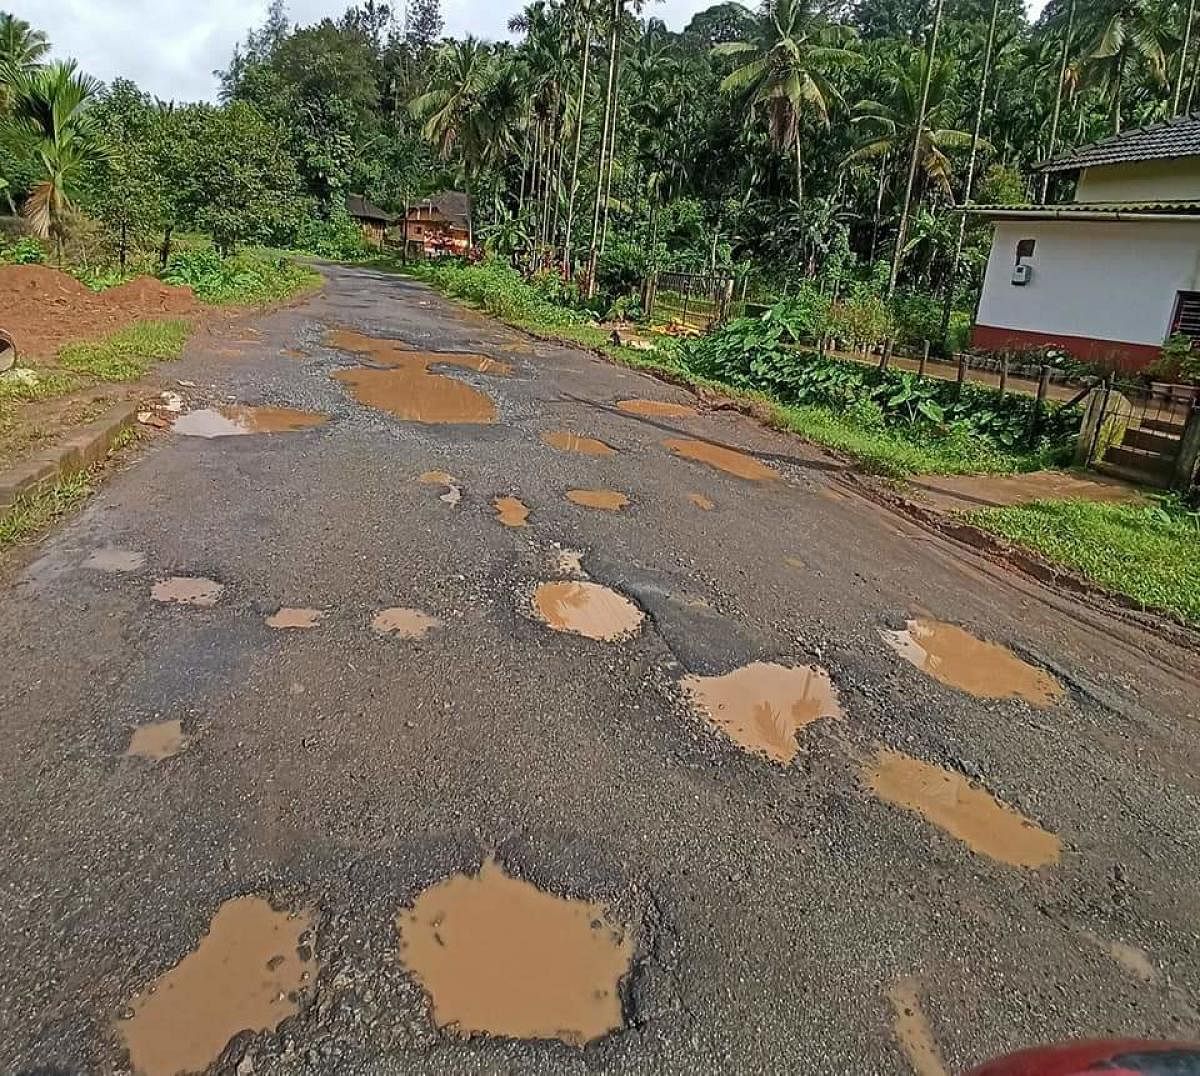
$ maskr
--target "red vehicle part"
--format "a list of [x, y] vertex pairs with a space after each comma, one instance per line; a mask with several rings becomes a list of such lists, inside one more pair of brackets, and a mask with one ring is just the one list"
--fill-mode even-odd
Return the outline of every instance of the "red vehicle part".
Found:
[[985, 1064], [971, 1071], [967, 1076], [1102, 1076], [1200, 1076], [1200, 1044], [1158, 1042], [1131, 1040], [1085, 1041], [1061, 1045], [1031, 1048]]

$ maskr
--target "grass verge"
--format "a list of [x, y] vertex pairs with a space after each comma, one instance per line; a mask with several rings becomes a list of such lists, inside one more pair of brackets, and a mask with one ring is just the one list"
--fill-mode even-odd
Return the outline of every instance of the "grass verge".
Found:
[[94, 488], [91, 473], [82, 471], [62, 480], [52, 487], [19, 499], [0, 519], [0, 551], [6, 550], [13, 545], [37, 535], [88, 497]]
[[1126, 596], [1148, 608], [1173, 614], [1191, 625], [1200, 627], [1200, 513], [1154, 506], [1135, 506], [1073, 501], [1047, 501], [1016, 507], [983, 509], [964, 514], [968, 522], [1042, 554], [1048, 559], [1073, 569], [1090, 580]]
[[59, 361], [66, 369], [106, 381], [131, 381], [141, 377], [154, 362], [179, 358], [191, 330], [191, 324], [187, 320], [139, 321], [97, 341], [67, 345], [59, 352]]
[[6, 403], [27, 402], [64, 396], [79, 387], [80, 379], [71, 374], [51, 369], [22, 368], [0, 378], [0, 413]]

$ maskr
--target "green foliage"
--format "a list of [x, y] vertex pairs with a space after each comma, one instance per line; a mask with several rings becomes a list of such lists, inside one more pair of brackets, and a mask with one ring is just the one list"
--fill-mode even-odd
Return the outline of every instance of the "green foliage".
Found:
[[1162, 349], [1160, 356], [1146, 371], [1152, 376], [1167, 381], [1200, 383], [1200, 352], [1195, 349], [1191, 338], [1181, 333], [1176, 333], [1167, 340]]
[[61, 396], [73, 391], [79, 386], [79, 379], [72, 375], [54, 370], [41, 370], [23, 367], [18, 367], [0, 377], [0, 409], [5, 403], [24, 402]]
[[117, 331], [98, 341], [64, 346], [58, 356], [60, 364], [69, 370], [107, 381], [129, 381], [138, 379], [154, 362], [178, 358], [191, 331], [191, 323], [181, 320], [138, 322]]
[[327, 221], [314, 216], [306, 216], [300, 220], [290, 247], [296, 251], [338, 261], [354, 261], [367, 257], [372, 251], [364, 239], [361, 229], [347, 214], [343, 206], [332, 212]]
[[1016, 507], [985, 509], [968, 514], [967, 519], [975, 525], [1030, 548], [1077, 571], [1093, 581], [1125, 595], [1150, 608], [1169, 612], [1195, 625], [1200, 625], [1200, 513], [1189, 512], [1173, 500], [1149, 507], [1075, 501], [1053, 501]]
[[267, 255], [247, 250], [224, 258], [209, 246], [175, 252], [161, 278], [169, 284], [190, 286], [198, 297], [207, 302], [252, 304], [281, 300], [319, 282], [319, 274], [285, 256]]
[[93, 489], [91, 477], [85, 470], [57, 482], [53, 487], [21, 498], [0, 518], [0, 551], [37, 535], [88, 497]]
[[45, 262], [45, 252], [41, 244], [35, 238], [26, 236], [18, 239], [10, 245], [0, 247], [0, 262], [7, 264], [37, 264]]
[[526, 282], [516, 270], [495, 260], [486, 260], [477, 264], [468, 264], [443, 259], [430, 263], [418, 263], [411, 271], [428, 280], [448, 294], [467, 300], [492, 315], [503, 319], [529, 321], [550, 326], [575, 324], [583, 320], [583, 316], [548, 299], [543, 291], [533, 284]]

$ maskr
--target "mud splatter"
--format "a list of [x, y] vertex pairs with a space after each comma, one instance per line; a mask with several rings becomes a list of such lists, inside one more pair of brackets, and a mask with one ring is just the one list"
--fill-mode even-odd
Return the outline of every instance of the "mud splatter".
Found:
[[129, 1052], [132, 1069], [144, 1076], [164, 1076], [205, 1071], [234, 1036], [244, 1030], [270, 1031], [298, 1011], [297, 992], [316, 969], [311, 950], [299, 951], [301, 935], [311, 927], [307, 913], [294, 918], [272, 909], [267, 901], [254, 895], [227, 900], [218, 910], [198, 946], [131, 1003], [133, 1017], [117, 1025]]
[[1157, 970], [1146, 951], [1139, 947], [1125, 942], [1104, 938], [1088, 930], [1081, 930], [1081, 935], [1108, 955], [1126, 972], [1136, 979], [1146, 983], [1154, 982], [1157, 978]]
[[587, 575], [582, 566], [583, 555], [582, 551], [569, 549], [559, 549], [553, 559], [553, 568], [562, 574], [583, 576]]
[[605, 905], [560, 897], [508, 875], [490, 859], [476, 876], [456, 874], [420, 893], [411, 910], [402, 911], [396, 919], [403, 963], [421, 983], [430, 997], [435, 1023], [464, 1035], [481, 1033], [523, 1039], [555, 1038], [579, 1046], [623, 1026], [620, 983], [630, 970], [633, 947], [628, 931], [612, 923]]
[[1063, 693], [1062, 685], [1050, 674], [1023, 661], [1005, 647], [980, 640], [956, 625], [929, 619], [909, 620], [904, 631], [880, 631], [885, 642], [903, 658], [940, 682], [978, 697], [999, 699], [1018, 697], [1038, 708], [1048, 708], [1060, 699]]
[[507, 527], [514, 528], [522, 528], [528, 526], [529, 509], [522, 501], [514, 497], [498, 497], [493, 502], [498, 522]]
[[212, 580], [202, 577], [187, 577], [178, 576], [158, 581], [151, 587], [151, 597], [158, 602], [210, 607], [216, 604], [224, 589], [223, 585]]
[[462, 492], [457, 479], [453, 476], [443, 471], [430, 471], [422, 473], [417, 480], [423, 484], [444, 485], [448, 488], [439, 496], [440, 500], [451, 505], [457, 505], [461, 500]]
[[577, 505], [598, 510], [619, 511], [628, 506], [629, 500], [627, 496], [617, 491], [602, 489], [587, 490], [581, 489], [567, 490], [566, 496], [568, 500]]
[[888, 998], [893, 1011], [893, 1034], [906, 1057], [914, 1076], [948, 1076], [927, 1018], [921, 1006], [918, 983], [909, 978], [904, 978], [895, 983], [888, 991]]
[[704, 511], [710, 511], [714, 509], [715, 505], [713, 501], [707, 497], [699, 493], [688, 493], [688, 500], [696, 507]]
[[277, 629], [310, 629], [316, 627], [324, 616], [324, 610], [309, 608], [281, 607], [277, 612], [267, 617], [265, 621], [269, 627]]
[[138, 757], [157, 762], [174, 756], [185, 748], [187, 741], [183, 734], [181, 720], [167, 720], [137, 727], [133, 731], [125, 755], [133, 757]]
[[664, 446], [677, 456], [698, 461], [741, 478], [753, 481], [770, 481], [779, 477], [776, 472], [749, 455], [708, 442], [690, 439], [669, 439], [663, 442]]
[[755, 662], [724, 675], [711, 677], [691, 676], [682, 680], [682, 687], [701, 716], [726, 734], [743, 749], [788, 764], [798, 752], [797, 733], [808, 725], [822, 718], [841, 719], [844, 715], [836, 689], [826, 671], [816, 666], [788, 667], [771, 663]]
[[181, 414], [172, 425], [173, 431], [180, 434], [204, 438], [294, 432], [322, 425], [328, 421], [328, 416], [321, 413], [281, 407], [229, 405], [217, 408], [200, 409]]
[[391, 607], [379, 611], [372, 620], [372, 628], [378, 634], [407, 639], [421, 639], [434, 629], [441, 626], [442, 621], [417, 609], [402, 607]]
[[105, 547], [94, 551], [82, 564], [84, 568], [111, 573], [120, 573], [136, 571], [144, 566], [146, 559], [145, 552], [128, 550], [112, 547]]
[[866, 786], [884, 801], [916, 813], [964, 843], [974, 851], [1011, 866], [1033, 868], [1057, 863], [1062, 852], [1059, 839], [983, 789], [974, 787], [963, 776], [887, 748], [880, 748], [864, 774]]
[[643, 399], [629, 399], [620, 401], [616, 405], [618, 410], [630, 414], [654, 417], [691, 417], [697, 414], [696, 408], [688, 405], [676, 403]]
[[592, 456], [605, 456], [615, 454], [616, 450], [605, 442], [566, 431], [553, 431], [544, 433], [542, 437], [543, 442], [558, 450]]
[[553, 630], [575, 634], [601, 641], [612, 641], [636, 631], [644, 616], [642, 610], [622, 595], [604, 586], [591, 582], [558, 581], [541, 583], [536, 589], [533, 600], [534, 613]]

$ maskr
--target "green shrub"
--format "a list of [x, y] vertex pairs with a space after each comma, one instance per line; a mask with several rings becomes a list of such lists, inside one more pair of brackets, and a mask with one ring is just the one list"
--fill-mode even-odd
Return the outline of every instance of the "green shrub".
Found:
[[373, 249], [367, 244], [360, 227], [343, 211], [333, 215], [328, 221], [314, 217], [305, 217], [298, 225], [292, 247], [299, 252], [333, 260], [346, 261], [360, 260], [369, 256]]
[[68, 345], [59, 352], [59, 362], [67, 369], [108, 381], [129, 381], [140, 377], [153, 362], [178, 358], [191, 330], [189, 322], [182, 320], [138, 322], [121, 329], [98, 341]]
[[25, 236], [18, 239], [10, 245], [0, 248], [0, 262], [11, 264], [39, 264], [45, 262], [45, 251], [38, 240], [30, 236]]
[[547, 326], [577, 324], [587, 320], [582, 314], [550, 301], [532, 284], [524, 280], [516, 270], [496, 260], [488, 259], [476, 264], [467, 264], [457, 260], [440, 259], [414, 268], [416, 274], [429, 280], [446, 293], [472, 302], [490, 314], [503, 319], [536, 322]]
[[171, 257], [161, 278], [168, 283], [191, 287], [198, 297], [209, 303], [255, 303], [275, 301], [287, 297], [319, 280], [319, 274], [285, 256], [265, 256], [248, 250], [223, 258], [212, 246], [178, 250]]

